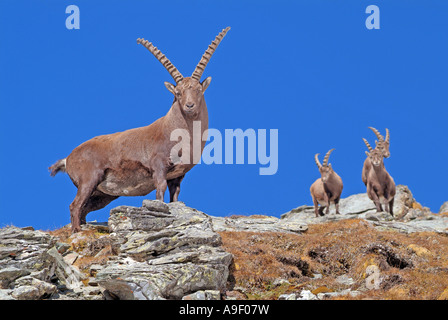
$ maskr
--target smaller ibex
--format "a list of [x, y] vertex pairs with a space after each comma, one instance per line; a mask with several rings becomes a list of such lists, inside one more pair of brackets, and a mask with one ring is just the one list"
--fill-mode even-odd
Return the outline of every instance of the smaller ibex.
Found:
[[[330, 149], [327, 153], [324, 158], [323, 164], [319, 163], [318, 154], [315, 155], [315, 161], [321, 174], [321, 178], [317, 179], [310, 187], [310, 192], [313, 200], [315, 213], [316, 217], [324, 215], [323, 211], [326, 206], [326, 214], [329, 214], [330, 204], [334, 202], [336, 209], [336, 214], [339, 214], [339, 202], [343, 188], [343, 183], [341, 178], [332, 168], [331, 164], [328, 164], [329, 156], [334, 149]], [[318, 207], [320, 203], [320, 208]]]
[[[385, 140], [384, 137], [380, 134], [378, 130], [372, 127], [368, 127], [374, 132], [378, 139], [378, 141], [376, 141], [376, 145], [375, 149], [381, 152], [382, 153], [384, 158], [389, 158], [390, 156], [389, 145], [390, 134], [388, 129], [386, 127], [386, 136]], [[372, 165], [370, 160], [368, 156], [364, 162], [362, 172], [362, 179], [363, 183], [367, 186], [367, 176], [372, 166]], [[373, 149], [367, 141], [367, 140], [363, 138], [363, 140], [368, 148], [371, 153]]]
[[383, 152], [377, 149], [372, 150], [367, 141], [366, 142], [371, 153], [365, 151], [372, 166], [367, 175], [367, 195], [374, 203], [378, 212], [382, 212], [382, 205], [384, 203], [385, 211], [390, 213], [393, 217], [393, 208], [394, 198], [396, 191], [394, 180], [387, 171], [384, 165], [384, 156]]

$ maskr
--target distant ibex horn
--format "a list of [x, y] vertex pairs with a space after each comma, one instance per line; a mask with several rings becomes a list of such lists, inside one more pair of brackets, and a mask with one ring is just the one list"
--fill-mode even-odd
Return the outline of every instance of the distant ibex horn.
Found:
[[365, 138], [363, 138], [363, 140], [369, 150], [370, 153], [371, 151], [372, 153], [373, 149]]
[[327, 166], [328, 164], [329, 157], [330, 155], [335, 149], [330, 149], [332, 150], [329, 150], [325, 156], [323, 163], [324, 166]]
[[377, 129], [373, 128], [374, 127], [369, 127], [369, 129], [371, 129], [375, 134], [381, 143], [383, 140], [384, 142], [384, 138]]

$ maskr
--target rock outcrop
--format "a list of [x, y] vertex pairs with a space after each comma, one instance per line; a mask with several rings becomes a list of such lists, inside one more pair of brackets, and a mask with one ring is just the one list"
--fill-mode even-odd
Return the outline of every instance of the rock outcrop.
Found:
[[156, 201], [144, 200], [142, 208], [126, 207], [119, 207], [112, 210], [109, 221], [109, 227], [113, 238], [120, 254], [97, 273], [96, 277], [100, 285], [106, 289], [106, 294], [123, 299], [179, 299], [192, 293], [203, 290], [225, 291], [232, 255], [220, 248], [221, 240], [219, 235], [213, 230], [210, 217], [194, 209], [187, 207], [181, 202], [166, 204]]
[[301, 206], [283, 214], [280, 219], [288, 223], [305, 224], [306, 225], [346, 219], [365, 219], [374, 225], [379, 228], [395, 230], [402, 232], [419, 232], [426, 231], [444, 233], [448, 233], [448, 219], [444, 216], [432, 213], [429, 208], [424, 207], [416, 201], [408, 187], [403, 185], [398, 185], [394, 203], [394, 216], [386, 212], [377, 213], [375, 206], [365, 193], [352, 195], [340, 200], [340, 210], [341, 214], [335, 215], [333, 206], [330, 211], [331, 214], [315, 218], [313, 206]]
[[448, 201], [444, 203], [443, 204], [440, 208], [439, 211], [439, 213], [448, 213]]
[[[398, 186], [393, 216], [387, 213], [377, 213], [372, 201], [364, 194], [356, 194], [341, 200], [340, 215], [334, 214], [334, 207], [329, 215], [316, 218], [312, 206], [301, 206], [286, 213], [279, 218], [259, 215], [251, 216], [211, 217], [180, 202], [166, 204], [159, 201], [144, 200], [141, 207], [122, 206], [112, 209], [108, 223], [88, 223], [79, 234], [70, 235], [69, 226], [65, 227], [67, 235], [63, 237], [54, 233], [35, 230], [31, 227], [21, 228], [11, 226], [0, 229], [0, 300], [11, 299], [23, 300], [52, 299], [58, 300], [67, 299], [137, 299], [141, 300], [168, 299], [202, 300], [221, 299], [232, 282], [230, 271], [233, 265], [233, 256], [222, 248], [222, 240], [219, 232], [232, 231], [269, 232], [300, 235], [307, 232], [308, 225], [324, 223], [346, 219], [362, 219], [379, 230], [391, 230], [407, 233], [426, 231], [448, 234], [448, 216], [444, 214], [434, 214], [416, 202], [407, 186]], [[423, 257], [428, 254], [423, 247], [409, 246], [409, 251]], [[328, 297], [336, 294], [325, 292], [308, 294], [314, 298]], [[304, 299], [308, 296], [303, 291], [302, 296], [281, 296], [282, 299]], [[446, 202], [440, 210], [446, 212]], [[232, 293], [238, 297], [237, 291], [227, 291]], [[233, 299], [230, 294], [224, 298]]]
[[41, 231], [36, 231], [31, 228], [27, 228], [7, 227], [0, 230], [0, 299], [34, 300], [52, 297], [57, 298], [62, 296], [57, 293], [67, 290], [75, 290], [81, 287], [84, 276], [75, 268], [66, 262], [58, 249], [62, 247], [55, 237]]
[[[12, 227], [0, 229], [0, 299], [124, 299], [128, 300], [179, 299], [192, 299], [204, 297], [216, 299], [221, 292], [225, 292], [232, 256], [220, 247], [221, 238], [212, 228], [211, 218], [205, 214], [189, 207], [180, 202], [167, 204], [157, 201], [144, 200], [141, 208], [123, 206], [112, 209], [108, 225], [110, 233], [86, 244], [89, 240], [82, 232], [69, 237], [68, 243], [59, 243], [57, 238], [44, 232]], [[100, 256], [108, 245], [115, 254], [109, 255], [105, 264], [90, 264], [85, 275], [73, 264], [79, 256], [87, 255], [93, 258]], [[102, 224], [88, 224], [85, 228], [102, 229], [106, 227]]]

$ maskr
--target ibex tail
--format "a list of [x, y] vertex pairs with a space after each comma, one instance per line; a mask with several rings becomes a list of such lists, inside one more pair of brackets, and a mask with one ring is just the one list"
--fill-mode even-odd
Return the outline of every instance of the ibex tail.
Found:
[[56, 163], [49, 167], [50, 174], [51, 176], [55, 176], [59, 171], [65, 172], [66, 170], [66, 159], [64, 158], [65, 159], [58, 160]]

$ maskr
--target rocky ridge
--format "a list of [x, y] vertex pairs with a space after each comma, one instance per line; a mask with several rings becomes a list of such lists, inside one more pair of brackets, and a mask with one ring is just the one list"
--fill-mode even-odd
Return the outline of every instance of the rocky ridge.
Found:
[[[398, 185], [394, 205], [394, 215], [385, 212], [377, 213], [374, 203], [369, 199], [366, 193], [356, 194], [340, 200], [340, 214], [336, 216], [333, 204], [329, 214], [315, 218], [314, 207], [305, 205], [296, 208], [281, 215], [281, 218], [262, 216], [252, 216], [212, 217], [215, 231], [252, 231], [261, 232], [265, 231], [280, 232], [303, 232], [307, 230], [308, 225], [337, 221], [348, 219], [363, 219], [374, 225], [379, 229], [389, 229], [407, 233], [412, 232], [421, 232], [425, 231], [443, 233], [448, 233], [448, 219], [445, 215], [432, 213], [429, 208], [423, 206], [415, 200], [411, 192], [407, 186], [402, 185]], [[440, 213], [444, 210], [448, 211], [448, 201], [442, 207]]]
[[[448, 217], [444, 214], [434, 214], [416, 202], [407, 186], [399, 186], [394, 207], [394, 217], [387, 213], [376, 213], [374, 206], [366, 194], [353, 195], [341, 200], [340, 215], [335, 215], [333, 209], [329, 215], [315, 218], [313, 207], [301, 206], [286, 213], [279, 218], [264, 216], [251, 216], [213, 217], [187, 206], [181, 202], [166, 204], [158, 201], [144, 200], [141, 207], [120, 206], [111, 210], [108, 223], [88, 223], [79, 234], [70, 235], [68, 226], [64, 229], [65, 235], [12, 226], [0, 229], [0, 300], [13, 299], [21, 300], [52, 299], [56, 300], [71, 299], [93, 300], [102, 299], [137, 299], [141, 300], [174, 299], [206, 300], [211, 299], [239, 299], [229, 293], [234, 284], [232, 280], [233, 255], [223, 249], [220, 232], [230, 231], [241, 232], [264, 232], [301, 235], [312, 225], [359, 218], [379, 230], [394, 230], [401, 233], [426, 232], [448, 234]], [[337, 296], [336, 292], [308, 292], [303, 289], [300, 294], [282, 295], [279, 299], [323, 299]], [[341, 277], [340, 281], [350, 281]]]

